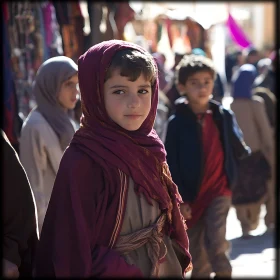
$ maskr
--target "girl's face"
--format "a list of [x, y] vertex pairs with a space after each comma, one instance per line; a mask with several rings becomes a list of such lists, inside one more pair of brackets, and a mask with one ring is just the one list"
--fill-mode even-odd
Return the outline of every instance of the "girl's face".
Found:
[[69, 110], [74, 109], [77, 102], [79, 93], [78, 86], [78, 76], [76, 73], [74, 76], [62, 83], [60, 90], [58, 94], [58, 100], [60, 104], [64, 109]]
[[119, 71], [117, 68], [112, 74], [112, 75], [104, 84], [104, 97], [105, 107], [108, 114], [111, 119], [120, 126], [125, 129], [129, 131], [134, 131], [139, 129], [147, 117], [150, 111], [151, 107], [151, 101], [152, 93], [151, 82], [146, 80], [142, 74], [136, 81], [129, 81], [127, 77], [121, 76]]
[[194, 105], [203, 107], [208, 103], [213, 91], [214, 81], [212, 76], [210, 72], [206, 71], [202, 71], [194, 74], [189, 77], [188, 78], [185, 84], [186, 85], [178, 84], [178, 88], [180, 92], [186, 93], [189, 103], [194, 104]]

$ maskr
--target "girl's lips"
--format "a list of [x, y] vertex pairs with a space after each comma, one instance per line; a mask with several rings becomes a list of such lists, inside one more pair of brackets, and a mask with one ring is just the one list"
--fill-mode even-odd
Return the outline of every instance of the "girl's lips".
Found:
[[133, 119], [137, 119], [141, 117], [141, 115], [125, 115], [125, 117], [132, 118]]

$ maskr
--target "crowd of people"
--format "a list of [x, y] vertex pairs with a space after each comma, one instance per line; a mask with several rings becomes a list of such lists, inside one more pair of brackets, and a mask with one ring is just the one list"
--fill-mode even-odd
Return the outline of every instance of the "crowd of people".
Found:
[[[242, 238], [252, 238], [251, 231], [257, 228], [260, 218], [261, 205], [265, 204], [267, 211], [265, 221], [268, 230], [273, 230], [275, 223], [275, 153], [274, 132], [276, 124], [275, 109], [277, 96], [275, 84], [275, 52], [268, 58], [262, 58], [258, 50], [252, 49], [228, 55], [226, 59], [226, 86], [217, 72], [213, 62], [202, 49], [194, 49], [189, 53], [175, 53], [174, 66], [169, 70], [165, 68], [165, 55], [160, 53], [150, 53], [139, 45], [119, 40], [110, 40], [91, 46], [76, 62], [65, 56], [56, 56], [45, 61], [37, 71], [32, 88], [37, 104], [22, 124], [18, 154], [2, 131], [4, 154], [4, 234], [3, 275], [7, 277], [31, 276], [40, 277], [182, 277], [190, 270], [193, 278], [209, 278], [214, 271], [216, 278], [231, 278], [232, 272], [229, 254], [231, 245], [226, 239], [226, 221], [230, 207], [234, 205], [242, 230]], [[223, 107], [223, 99], [228, 89], [233, 99], [230, 110]]]

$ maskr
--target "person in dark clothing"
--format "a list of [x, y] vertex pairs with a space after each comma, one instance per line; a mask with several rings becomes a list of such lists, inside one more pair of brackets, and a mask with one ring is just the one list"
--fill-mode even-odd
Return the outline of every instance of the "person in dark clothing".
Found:
[[180, 95], [176, 87], [175, 80], [175, 74], [176, 68], [179, 63], [183, 57], [184, 55], [183, 53], [175, 52], [174, 55], [174, 64], [172, 68], [171, 67], [171, 71], [173, 75], [172, 79], [171, 86], [166, 92], [166, 96], [167, 96], [169, 100], [168, 111], [168, 117], [170, 117], [173, 113], [175, 109], [175, 100], [179, 98], [180, 96]]
[[260, 58], [260, 54], [258, 50], [256, 48], [250, 47], [252, 48], [247, 49], [244, 51], [245, 57], [245, 63], [254, 65], [257, 69], [257, 64]]
[[183, 57], [177, 68], [176, 81], [178, 90], [183, 96], [176, 101], [176, 113], [170, 117], [167, 132], [165, 145], [167, 153], [167, 160], [173, 180], [177, 185], [182, 198], [185, 203], [181, 207], [183, 214], [185, 207], [191, 209], [191, 219], [187, 221], [190, 244], [190, 249], [193, 259], [193, 266], [192, 277], [209, 278], [211, 272], [215, 272], [217, 277], [231, 277], [232, 270], [227, 253], [229, 245], [225, 238], [226, 230], [226, 219], [231, 203], [231, 189], [236, 180], [236, 161], [248, 155], [251, 149], [244, 143], [242, 132], [236, 122], [234, 114], [229, 110], [224, 109], [221, 104], [213, 100], [209, 100], [213, 90], [216, 74], [213, 63], [210, 59], [200, 55], [191, 55]]
[[274, 62], [270, 60], [272, 59], [267, 58], [266, 59], [262, 59], [259, 61], [257, 66], [258, 66], [259, 75], [258, 76], [255, 80], [253, 86], [254, 88], [259, 87], [267, 88], [268, 89], [274, 94], [275, 94], [275, 79]]
[[175, 102], [180, 96], [179, 92], [178, 91], [176, 86], [175, 81], [174, 81], [170, 89], [167, 91], [166, 96], [168, 97], [169, 101], [169, 110], [168, 117], [170, 117], [175, 111]]
[[213, 94], [212, 92], [213, 97], [213, 101], [214, 100], [221, 103], [224, 96], [224, 86], [220, 75], [217, 72], [216, 78], [214, 83]]
[[175, 75], [176, 68], [179, 63], [183, 57], [184, 55], [183, 53], [175, 52], [174, 55], [174, 64], [171, 70], [172, 70], [172, 71]]
[[231, 83], [231, 79], [233, 74], [233, 71], [235, 67], [239, 67], [243, 62], [242, 56], [242, 52], [241, 51], [237, 51], [233, 53], [228, 53], [225, 57], [225, 73], [228, 85], [229, 84]]
[[31, 277], [35, 252], [38, 240], [38, 229], [36, 207], [34, 198], [27, 176], [16, 152], [10, 143], [5, 133], [1, 129], [1, 142], [3, 161], [4, 163], [2, 169], [3, 174], [2, 179], [3, 227], [3, 252], [2, 261], [3, 269], [2, 276], [10, 278], [25, 277]]

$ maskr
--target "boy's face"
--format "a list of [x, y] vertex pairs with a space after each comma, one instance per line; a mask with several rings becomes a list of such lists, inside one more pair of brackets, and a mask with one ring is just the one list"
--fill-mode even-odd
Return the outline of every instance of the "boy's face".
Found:
[[129, 81], [127, 77], [121, 76], [118, 69], [113, 71], [112, 75], [104, 84], [104, 97], [105, 107], [108, 114], [113, 121], [123, 128], [129, 131], [133, 131], [138, 130], [147, 117], [150, 111], [151, 107], [151, 100], [152, 94], [151, 83], [145, 79], [143, 75], [139, 76], [139, 78], [135, 81]]
[[189, 77], [184, 85], [180, 84], [178, 84], [178, 88], [179, 92], [184, 93], [185, 93], [188, 99], [189, 103], [199, 106], [204, 106], [208, 103], [213, 91], [214, 81], [212, 76], [210, 72], [206, 71], [202, 71], [194, 74]]

